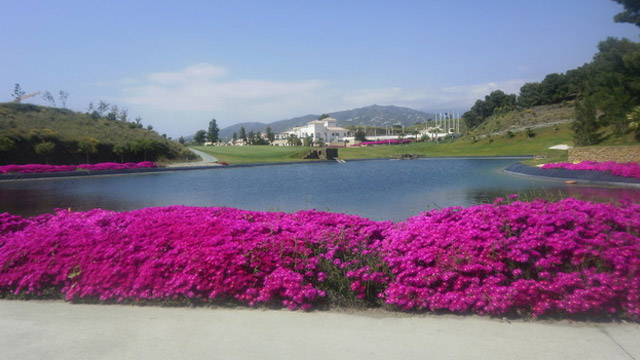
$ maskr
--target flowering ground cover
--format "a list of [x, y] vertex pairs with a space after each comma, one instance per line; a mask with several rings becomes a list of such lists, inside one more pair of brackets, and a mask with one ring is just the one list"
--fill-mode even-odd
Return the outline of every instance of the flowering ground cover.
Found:
[[629, 203], [614, 205], [567, 199], [557, 202], [542, 201], [524, 202], [499, 199], [493, 204], [430, 211], [398, 223], [373, 221], [356, 216], [312, 211], [291, 213], [247, 211], [229, 208], [206, 208], [177, 206], [118, 212], [97, 209], [86, 212], [61, 211], [31, 218], [24, 218], [5, 213], [0, 215], [0, 293], [22, 295], [57, 292], [72, 300], [87, 298], [108, 301], [132, 301], [190, 299], [205, 301], [230, 299], [249, 304], [280, 304], [291, 309], [309, 307], [342, 299], [406, 310], [424, 310], [501, 315], [523, 314], [528, 315], [604, 314], [631, 319], [640, 319], [640, 205]]
[[399, 140], [395, 139], [391, 139], [389, 140], [372, 141], [362, 142], [358, 144], [352, 145], [350, 146], [355, 147], [362, 146], [375, 145], [392, 145], [403, 144], [413, 142], [413, 140], [409, 139], [405, 139]]
[[572, 170], [586, 170], [593, 171], [608, 172], [614, 175], [626, 177], [640, 178], [640, 164], [635, 162], [621, 163], [610, 161], [604, 162], [584, 161], [576, 164], [570, 163], [555, 163], [545, 164], [541, 167], [545, 169], [562, 168]]
[[116, 170], [127, 169], [150, 168], [158, 167], [155, 163], [148, 161], [137, 163], [105, 163], [91, 164], [69, 165], [51, 165], [37, 164], [15, 165], [8, 165], [0, 166], [0, 173], [31, 173], [54, 172], [75, 171], [80, 169], [83, 170]]

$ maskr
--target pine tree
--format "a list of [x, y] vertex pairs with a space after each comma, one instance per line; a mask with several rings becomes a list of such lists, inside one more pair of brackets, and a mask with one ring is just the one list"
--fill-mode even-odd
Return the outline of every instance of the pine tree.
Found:
[[210, 121], [207, 133], [207, 138], [210, 142], [214, 143], [218, 141], [220, 128], [218, 128], [216, 119], [214, 118]]

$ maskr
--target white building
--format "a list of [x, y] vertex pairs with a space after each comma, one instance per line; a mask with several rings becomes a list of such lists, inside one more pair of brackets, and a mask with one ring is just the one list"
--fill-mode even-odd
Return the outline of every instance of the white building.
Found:
[[308, 137], [311, 137], [314, 143], [322, 142], [326, 144], [344, 142], [345, 138], [350, 137], [349, 130], [337, 126], [337, 120], [332, 118], [324, 118], [326, 119], [312, 121], [303, 126], [294, 127], [293, 129], [275, 135], [274, 145], [286, 145], [289, 137], [293, 135], [302, 140]]

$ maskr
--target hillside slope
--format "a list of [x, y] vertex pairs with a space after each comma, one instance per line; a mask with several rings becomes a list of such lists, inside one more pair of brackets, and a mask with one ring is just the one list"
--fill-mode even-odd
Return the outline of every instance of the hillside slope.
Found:
[[189, 151], [177, 142], [166, 139], [154, 131], [140, 128], [137, 124], [110, 120], [64, 109], [17, 103], [0, 103], [0, 164], [50, 163], [59, 164], [75, 164], [87, 162], [118, 162], [171, 159], [177, 159], [191, 156]]
[[494, 115], [488, 118], [476, 128], [467, 135], [482, 138], [488, 136], [498, 136], [507, 134], [509, 132], [515, 133], [524, 131], [548, 127], [555, 127], [564, 124], [568, 124], [574, 120], [574, 107], [573, 103], [567, 103], [563, 104], [547, 105], [536, 106], [529, 109], [524, 109], [516, 110]]

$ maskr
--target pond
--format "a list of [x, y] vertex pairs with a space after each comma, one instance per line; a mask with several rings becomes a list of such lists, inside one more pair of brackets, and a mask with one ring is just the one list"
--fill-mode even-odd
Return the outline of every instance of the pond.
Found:
[[491, 201], [495, 198], [513, 193], [553, 193], [565, 197], [621, 199], [625, 198], [640, 199], [640, 191], [635, 189], [600, 188], [564, 184], [557, 180], [543, 180], [507, 174], [502, 170], [519, 159], [512, 158], [462, 159], [439, 159], [350, 161], [346, 163], [313, 163], [168, 172], [144, 174], [0, 182], [0, 211], [27, 216], [50, 212], [57, 208], [71, 208], [78, 211], [99, 208], [122, 211], [154, 206], [182, 205], [234, 207], [249, 210], [290, 212], [307, 209], [355, 214], [375, 220], [390, 220], [399, 221], [433, 208], [456, 206], [465, 207]]

